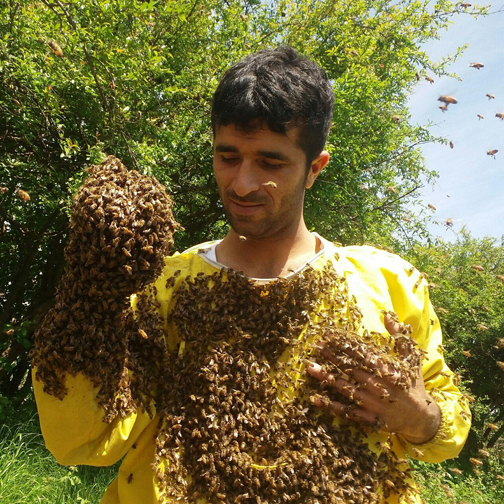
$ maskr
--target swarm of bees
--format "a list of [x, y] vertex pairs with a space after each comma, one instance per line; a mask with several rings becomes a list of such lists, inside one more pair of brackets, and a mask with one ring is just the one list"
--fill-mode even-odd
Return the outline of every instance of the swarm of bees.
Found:
[[128, 389], [128, 367], [132, 359], [127, 341], [141, 339], [132, 320], [129, 297], [158, 276], [164, 264], [163, 259], [173, 244], [172, 235], [177, 225], [171, 213], [172, 202], [165, 189], [157, 180], [126, 169], [119, 160], [111, 156], [101, 165], [88, 168], [88, 177], [74, 199], [70, 224], [69, 240], [65, 250], [66, 267], [57, 291], [55, 307], [50, 310], [35, 337], [35, 346], [32, 356], [33, 363], [37, 368], [37, 378], [43, 382], [45, 391], [61, 399], [66, 393], [63, 375], [84, 372], [100, 390], [98, 395], [101, 405], [107, 410], [107, 419], [112, 420], [119, 412], [123, 415], [134, 407], [130, 393], [117, 398], [117, 389]]
[[[377, 368], [365, 360], [364, 352], [373, 352], [400, 375], [400, 386], [407, 387], [408, 380], [417, 370], [424, 353], [412, 346], [409, 357], [400, 356], [396, 345], [413, 344], [408, 335], [396, 337], [357, 332], [362, 315], [347, 291], [346, 281], [329, 264], [322, 272], [306, 267], [298, 276], [266, 284], [256, 284], [238, 272], [229, 270], [186, 278], [175, 291], [175, 302], [167, 322], [176, 327], [180, 341], [179, 349], [165, 358], [166, 368], [159, 383], [156, 401], [162, 421], [156, 440], [157, 478], [166, 501], [193, 502], [203, 495], [208, 502], [255, 502], [330, 503], [359, 502], [364, 504], [380, 502], [392, 492], [407, 495], [415, 491], [409, 485], [410, 471], [385, 441], [375, 453], [365, 442], [366, 430], [349, 419], [335, 425], [331, 415], [313, 405], [309, 400], [316, 392], [328, 402], [334, 398], [345, 400], [349, 410], [357, 405], [352, 399], [342, 398], [329, 386], [321, 388], [319, 382], [304, 372], [305, 361], [309, 356], [335, 373], [353, 366], [378, 374]], [[328, 360], [317, 350], [319, 341], [325, 342], [334, 359]]]

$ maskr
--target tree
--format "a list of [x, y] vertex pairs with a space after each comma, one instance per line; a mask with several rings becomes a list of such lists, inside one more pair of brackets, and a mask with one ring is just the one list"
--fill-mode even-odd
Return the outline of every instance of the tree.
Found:
[[176, 247], [180, 248], [224, 234], [226, 226], [212, 174], [209, 114], [212, 94], [223, 71], [247, 53], [278, 44], [289, 44], [320, 62], [327, 70], [335, 89], [336, 105], [333, 130], [328, 145], [334, 158], [307, 199], [307, 221], [327, 237], [347, 243], [371, 240], [394, 243], [395, 230], [419, 236], [425, 233], [422, 219], [409, 225], [402, 220], [416, 202], [417, 188], [435, 175], [423, 165], [417, 146], [433, 139], [426, 129], [409, 125], [406, 101], [409, 92], [428, 71], [438, 75], [447, 74], [446, 61], [434, 65], [419, 46], [448, 25], [450, 16], [466, 11], [460, 4], [439, 0], [432, 11], [418, 1], [336, 2], [332, 0], [279, 0], [267, 3], [256, 0], [145, 2], [96, 0], [44, 1], [11, 0], [0, 5], [0, 234], [0, 293], [0, 381], [2, 393], [12, 398], [23, 384], [27, 391], [28, 351], [33, 333], [51, 304], [62, 265], [71, 196], [83, 180], [86, 166], [100, 160], [105, 153], [119, 156], [127, 166], [155, 176], [166, 185], [176, 201], [176, 216], [186, 230], [177, 237]]

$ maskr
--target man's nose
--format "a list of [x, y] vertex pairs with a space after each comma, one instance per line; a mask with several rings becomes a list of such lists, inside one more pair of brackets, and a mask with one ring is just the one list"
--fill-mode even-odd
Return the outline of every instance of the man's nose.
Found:
[[233, 180], [232, 186], [235, 193], [241, 197], [246, 197], [247, 195], [260, 189], [261, 184], [259, 174], [252, 161], [244, 159], [241, 163]]

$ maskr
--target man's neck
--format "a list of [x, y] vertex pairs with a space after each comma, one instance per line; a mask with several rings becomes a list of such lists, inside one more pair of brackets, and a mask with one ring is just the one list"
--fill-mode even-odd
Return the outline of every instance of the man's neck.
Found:
[[251, 278], [267, 278], [284, 277], [296, 270], [311, 260], [316, 253], [320, 250], [322, 245], [317, 237], [308, 231], [303, 222], [297, 231], [289, 235], [256, 240], [250, 238], [243, 241], [235, 231], [231, 230], [221, 243], [216, 247], [216, 255], [217, 261], [226, 266], [243, 272]]

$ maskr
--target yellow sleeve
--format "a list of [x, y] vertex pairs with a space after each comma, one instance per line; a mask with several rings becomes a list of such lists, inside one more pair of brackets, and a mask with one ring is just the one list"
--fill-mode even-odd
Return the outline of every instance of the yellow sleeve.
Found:
[[[426, 352], [426, 358], [423, 363], [422, 370], [425, 386], [441, 409], [441, 424], [436, 436], [428, 442], [421, 444], [412, 444], [401, 438], [405, 451], [413, 458], [429, 462], [438, 462], [455, 457], [459, 454], [467, 438], [470, 427], [471, 416], [467, 400], [454, 383], [454, 374], [448, 367], [443, 356], [442, 335], [439, 321], [429, 300], [428, 283], [412, 265], [398, 256], [370, 247], [349, 247], [350, 253], [348, 258], [367, 283], [372, 285], [373, 298], [384, 300], [384, 309], [396, 312], [400, 321], [412, 325], [412, 335], [419, 347]], [[375, 309], [381, 304], [376, 300]]]
[[82, 464], [96, 466], [112, 465], [123, 457], [152, 420], [147, 413], [139, 410], [122, 418], [118, 416], [110, 423], [103, 422], [105, 412], [98, 404], [96, 398], [97, 390], [88, 378], [80, 373], [75, 376], [66, 375], [67, 395], [61, 400], [44, 392], [42, 383], [36, 379], [36, 368], [32, 372], [34, 389], [42, 433], [47, 447], [59, 463], [65, 465], [77, 465]]
[[[77, 465], [81, 464], [97, 466], [112, 465], [124, 456], [151, 422], [155, 421], [141, 407], [123, 417], [119, 415], [110, 423], [103, 422], [105, 411], [98, 403], [97, 398], [98, 388], [94, 387], [90, 379], [81, 373], [74, 376], [68, 373], [65, 377], [66, 395], [61, 400], [43, 391], [44, 384], [36, 378], [36, 367], [32, 371], [34, 390], [42, 432], [47, 447], [59, 463], [65, 465]], [[158, 287], [159, 307], [164, 319], [173, 293], [173, 289], [166, 288], [167, 279], [172, 275], [174, 270], [182, 266], [180, 259], [173, 259], [177, 254], [165, 259], [166, 265], [162, 273], [155, 283]], [[136, 306], [136, 295], [132, 295], [131, 300], [132, 308]], [[150, 414], [154, 415], [154, 405]]]

